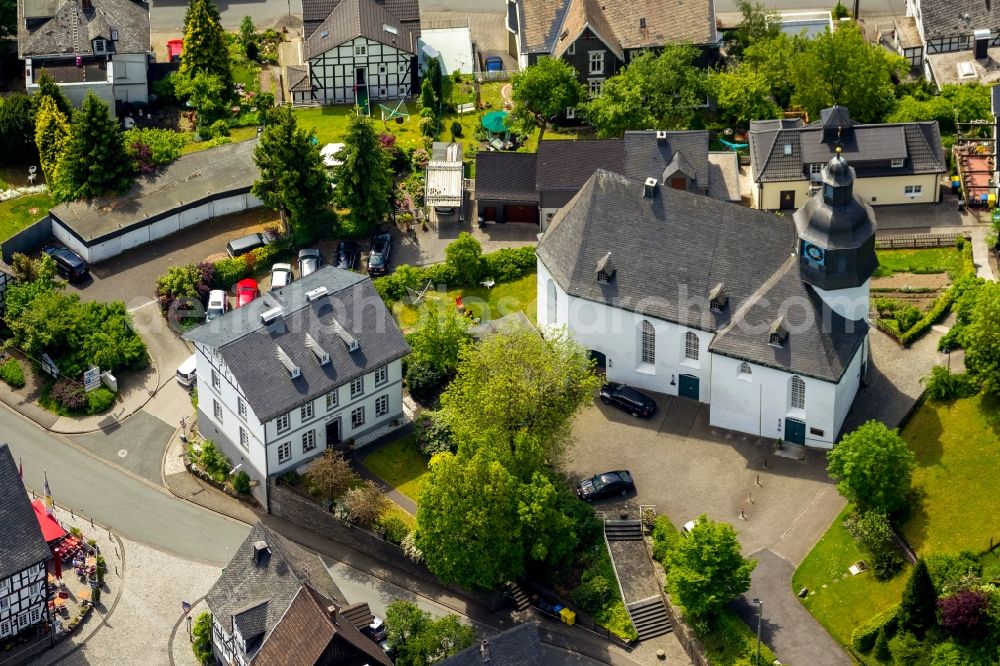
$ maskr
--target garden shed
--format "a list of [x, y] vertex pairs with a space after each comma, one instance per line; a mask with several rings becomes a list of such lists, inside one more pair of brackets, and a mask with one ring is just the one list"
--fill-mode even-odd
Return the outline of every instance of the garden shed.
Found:
[[462, 159], [462, 145], [458, 143], [434, 142], [432, 146], [432, 154], [427, 166], [425, 200], [426, 205], [437, 209], [454, 208], [461, 208], [463, 201], [464, 189], [463, 185], [464, 167]]

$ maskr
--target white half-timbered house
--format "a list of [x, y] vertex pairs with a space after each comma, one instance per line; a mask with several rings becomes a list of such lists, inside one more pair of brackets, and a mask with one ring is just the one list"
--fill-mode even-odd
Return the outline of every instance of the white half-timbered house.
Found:
[[372, 101], [396, 100], [414, 95], [417, 89], [418, 73], [415, 51], [417, 35], [384, 7], [373, 0], [342, 0], [304, 42], [305, 67], [289, 67], [286, 73], [294, 104], [357, 104], [368, 112]]

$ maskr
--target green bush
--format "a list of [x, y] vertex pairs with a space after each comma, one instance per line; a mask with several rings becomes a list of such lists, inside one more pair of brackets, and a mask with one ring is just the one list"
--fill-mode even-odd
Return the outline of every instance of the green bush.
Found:
[[900, 555], [893, 549], [887, 548], [886, 549], [872, 553], [872, 568], [875, 578], [880, 581], [887, 581], [891, 579], [903, 569], [904, 562]]
[[925, 386], [927, 398], [937, 401], [943, 401], [974, 396], [979, 391], [979, 387], [973, 377], [967, 374], [953, 374], [945, 366], [934, 366], [930, 374], [921, 379]]
[[904, 333], [913, 327], [921, 318], [921, 311], [914, 306], [907, 304], [898, 310], [895, 314], [895, 318], [898, 324], [899, 330]]
[[174, 103], [177, 99], [175, 89], [176, 78], [180, 76], [177, 71], [169, 73], [171, 74], [158, 80], [152, 84], [152, 92], [158, 97], [157, 102], [168, 103]]
[[[697, 622], [692, 627], [703, 646], [709, 663], [715, 666], [756, 666], [756, 637], [754, 632], [727, 606], [711, 623]], [[762, 644], [760, 664], [767, 665], [777, 663], [776, 657], [767, 646]]]
[[143, 144], [150, 149], [149, 162], [155, 166], [162, 166], [168, 164], [179, 157], [184, 146], [189, 140], [187, 135], [167, 129], [133, 127], [122, 134], [123, 143], [130, 158], [135, 161], [137, 157], [136, 144]]
[[211, 124], [210, 128], [211, 138], [220, 137], [230, 137], [230, 126], [226, 120], [217, 120]]
[[197, 616], [193, 624], [192, 635], [193, 640], [192, 647], [195, 657], [200, 664], [206, 665], [214, 663], [215, 659], [212, 650], [212, 630], [213, 620], [211, 612], [205, 611]]
[[202, 443], [200, 452], [197, 456], [196, 460], [209, 476], [218, 483], [224, 483], [232, 466], [230, 461], [218, 448], [210, 438]]
[[536, 267], [535, 246], [525, 246], [517, 249], [507, 248], [483, 255], [483, 271], [485, 276], [493, 279], [499, 283], [510, 282], [518, 279], [535, 271]]
[[880, 630], [884, 629], [887, 635], [892, 635], [897, 627], [898, 604], [894, 604], [864, 623], [855, 628], [852, 633], [851, 644], [853, 648], [861, 652], [867, 652], [873, 648]]
[[982, 564], [976, 554], [970, 551], [963, 551], [957, 554], [932, 554], [925, 558], [929, 573], [936, 589], [944, 596], [965, 587], [970, 580], [979, 580], [983, 574]]
[[214, 275], [212, 281], [212, 288], [228, 290], [240, 280], [254, 275], [255, 267], [259, 264], [266, 266], [271, 262], [281, 249], [280, 245], [273, 243], [256, 249], [249, 253], [233, 258], [227, 258], [214, 262]]
[[87, 393], [87, 412], [92, 415], [102, 413], [108, 410], [113, 404], [116, 398], [115, 394], [107, 388], [102, 386], [95, 389]]
[[415, 423], [415, 430], [418, 447], [423, 454], [429, 456], [448, 451], [454, 452], [458, 445], [453, 441], [451, 429], [446, 420], [439, 416], [439, 412], [424, 411]]
[[463, 127], [459, 121], [453, 121], [450, 126], [452, 137], [462, 137], [463, 131]]
[[571, 600], [587, 613], [592, 615], [600, 610], [611, 595], [612, 583], [604, 576], [600, 574], [592, 574], [588, 576], [589, 571], [585, 573], [583, 582], [570, 593]]
[[241, 470], [233, 476], [232, 484], [235, 491], [242, 494], [246, 494], [250, 492], [250, 479], [248, 474], [245, 471]]
[[410, 532], [409, 528], [402, 519], [394, 515], [390, 515], [380, 519], [379, 524], [385, 533], [385, 540], [398, 545], [403, 541]]
[[663, 563], [667, 552], [672, 548], [677, 539], [681, 538], [681, 534], [666, 515], [660, 515], [655, 518], [652, 532], [653, 548], [653, 558], [662, 563]]
[[0, 367], [0, 378], [13, 388], [22, 388], [25, 384], [25, 378], [23, 370], [19, 362], [15, 358], [11, 358]]

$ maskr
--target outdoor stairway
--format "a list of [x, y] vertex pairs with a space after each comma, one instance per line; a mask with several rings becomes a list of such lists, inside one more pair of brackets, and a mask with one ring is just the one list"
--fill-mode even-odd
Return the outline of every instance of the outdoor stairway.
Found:
[[513, 599], [515, 603], [517, 611], [522, 611], [529, 607], [531, 604], [529, 597], [520, 586], [515, 582], [508, 582], [506, 587], [507, 589], [507, 595]]
[[609, 541], [643, 541], [641, 521], [637, 520], [606, 520], [604, 526], [606, 539]]
[[637, 633], [640, 642], [671, 632], [672, 627], [660, 596], [655, 596], [628, 605], [627, 608]]

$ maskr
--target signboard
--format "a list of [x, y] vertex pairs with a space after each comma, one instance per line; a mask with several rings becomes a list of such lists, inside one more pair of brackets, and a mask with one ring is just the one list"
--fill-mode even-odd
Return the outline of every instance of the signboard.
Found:
[[60, 372], [55, 363], [48, 354], [44, 353], [41, 356], [41, 370], [53, 377], [59, 377]]
[[84, 388], [87, 393], [101, 386], [100, 370], [97, 366], [92, 366], [84, 372], [83, 376]]

